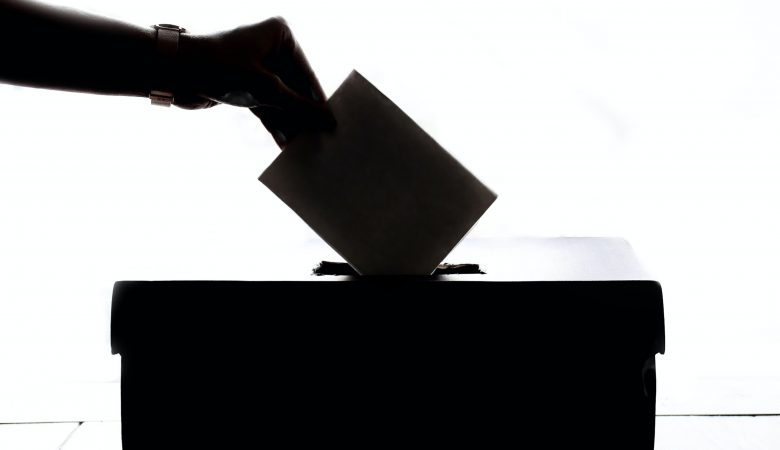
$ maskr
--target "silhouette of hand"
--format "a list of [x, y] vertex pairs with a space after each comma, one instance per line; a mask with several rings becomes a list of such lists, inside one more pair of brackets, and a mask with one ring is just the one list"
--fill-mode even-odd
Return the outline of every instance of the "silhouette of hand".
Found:
[[335, 122], [325, 102], [325, 95], [316, 77], [286, 22], [281, 18], [272, 18], [257, 24], [240, 27], [233, 30], [209, 35], [182, 34], [179, 50], [179, 84], [174, 95], [174, 104], [182, 108], [191, 109], [210, 107], [218, 103], [247, 107], [259, 118], [281, 148], [285, 147], [288, 141], [305, 129], [329, 129], [335, 126]]

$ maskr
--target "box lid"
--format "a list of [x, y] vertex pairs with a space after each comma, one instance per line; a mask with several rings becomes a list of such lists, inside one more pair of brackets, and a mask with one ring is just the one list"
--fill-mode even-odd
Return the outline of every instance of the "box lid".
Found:
[[[638, 352], [645, 354], [663, 353], [665, 349], [662, 287], [643, 270], [626, 240], [610, 238], [520, 238], [464, 243], [453, 257], [469, 259], [454, 262], [478, 262], [487, 274], [414, 277], [359, 277], [335, 276], [319, 277], [298, 273], [268, 281], [124, 281], [115, 283], [112, 311], [112, 348], [114, 353], [123, 353], [131, 347], [172, 351], [191, 345], [226, 345], [232, 341], [268, 336], [271, 330], [287, 333], [294, 329], [302, 333], [328, 333], [337, 330], [353, 329], [357, 340], [362, 333], [397, 333], [404, 323], [430, 318], [430, 328], [452, 333], [459, 332], [452, 324], [460, 323], [470, 327], [523, 327], [522, 336], [551, 336], [555, 339], [590, 342], [596, 349], [614, 340], [634, 342]], [[320, 257], [310, 248], [293, 256], [297, 263], [310, 269]], [[478, 325], [468, 325], [473, 318]]]

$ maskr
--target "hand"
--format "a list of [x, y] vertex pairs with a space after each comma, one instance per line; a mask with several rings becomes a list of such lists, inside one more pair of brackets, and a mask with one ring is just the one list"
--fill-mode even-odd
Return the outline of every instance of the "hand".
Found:
[[200, 35], [182, 34], [179, 49], [179, 84], [174, 94], [174, 104], [183, 108], [192, 109], [210, 107], [218, 103], [247, 107], [259, 118], [281, 149], [285, 148], [287, 142], [305, 129], [332, 129], [336, 124], [325, 102], [324, 92], [286, 22], [280, 18], [272, 18], [263, 22], [212, 35]]

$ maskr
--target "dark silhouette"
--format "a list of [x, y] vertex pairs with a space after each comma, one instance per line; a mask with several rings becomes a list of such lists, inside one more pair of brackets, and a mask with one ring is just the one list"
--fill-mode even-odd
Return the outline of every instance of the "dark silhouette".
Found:
[[262, 121], [280, 147], [304, 128], [331, 128], [334, 124], [325, 101], [325, 95], [314, 73], [284, 20], [277, 18], [215, 34], [200, 35], [183, 32], [178, 37], [178, 48], [168, 52], [161, 50], [157, 28], [138, 26], [78, 11], [21, 0], [0, 0], [0, 81], [25, 86], [103, 94], [148, 97], [156, 89], [163, 87], [171, 91], [173, 105], [188, 109], [206, 108], [222, 103], [246, 107]]
[[[113, 353], [122, 354], [122, 429], [124, 449], [173, 448], [517, 448], [647, 450], [653, 449], [655, 418], [655, 355], [665, 348], [662, 291], [657, 281], [633, 278], [634, 256], [609, 239], [536, 240], [520, 245], [505, 241], [513, 256], [510, 262], [497, 257], [495, 247], [484, 248], [486, 274], [403, 277], [320, 276], [288, 274], [287, 281], [127, 281], [114, 284], [111, 331]], [[532, 261], [543, 267], [530, 282], [522, 279]]]
[[122, 354], [121, 402], [123, 449], [188, 448], [512, 448], [652, 450], [655, 419], [655, 354], [663, 351], [663, 317], [659, 285], [652, 281], [532, 282], [448, 281], [422, 277], [356, 277], [341, 281], [260, 282], [120, 282], [114, 288], [112, 331], [113, 352]]

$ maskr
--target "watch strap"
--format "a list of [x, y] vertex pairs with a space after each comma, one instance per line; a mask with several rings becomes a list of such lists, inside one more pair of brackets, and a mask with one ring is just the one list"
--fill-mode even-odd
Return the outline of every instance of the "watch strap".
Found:
[[149, 96], [152, 104], [156, 105], [169, 107], [173, 101], [173, 93], [175, 84], [176, 70], [176, 66], [175, 62], [178, 51], [180, 34], [187, 31], [183, 28], [175, 25], [167, 24], [158, 24], [154, 26], [156, 33], [156, 48], [154, 61], [153, 84], [154, 88], [150, 92]]

